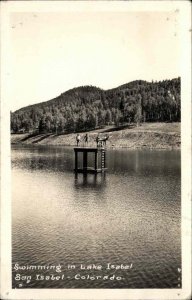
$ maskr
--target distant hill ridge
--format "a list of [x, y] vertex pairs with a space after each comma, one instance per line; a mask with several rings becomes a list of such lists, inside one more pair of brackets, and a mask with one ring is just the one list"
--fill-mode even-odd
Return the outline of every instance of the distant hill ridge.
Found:
[[138, 123], [148, 121], [156, 121], [160, 122], [171, 121], [180, 121], [180, 77], [169, 80], [165, 80], [157, 82], [149, 82], [142, 80], [133, 81], [112, 89], [106, 90], [93, 86], [82, 86], [71, 89], [65, 92], [53, 99], [37, 104], [27, 106], [18, 110], [11, 114], [11, 128], [12, 132], [25, 132], [37, 130], [40, 132], [54, 132], [56, 133], [71, 132], [94, 129], [103, 126], [113, 124], [117, 125], [121, 124], [134, 122]]

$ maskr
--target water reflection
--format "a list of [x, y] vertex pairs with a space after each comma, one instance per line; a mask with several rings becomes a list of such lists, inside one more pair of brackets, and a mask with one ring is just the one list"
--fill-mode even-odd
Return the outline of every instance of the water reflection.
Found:
[[106, 187], [106, 173], [92, 174], [81, 174], [75, 173], [74, 177], [75, 177], [74, 183], [74, 187], [77, 189], [83, 188], [81, 189], [87, 188], [94, 189], [92, 188], [101, 189], [105, 187]]
[[159, 150], [155, 151], [149, 150], [141, 150], [128, 150], [108, 151], [107, 156], [107, 165], [110, 172], [116, 173], [120, 173], [124, 172], [125, 173], [129, 172], [130, 175], [133, 174], [149, 176], [158, 176], [160, 175], [165, 176], [173, 174], [173, 168], [176, 175], [180, 177], [180, 166], [181, 162], [180, 151], [163, 151]]
[[[180, 166], [181, 162], [180, 151], [163, 151], [141, 150], [108, 150], [106, 156], [106, 164], [108, 169], [108, 173], [123, 174], [121, 173], [127, 174], [127, 171], [130, 176], [138, 175], [141, 176], [171, 176], [175, 173], [175, 176], [180, 176]], [[74, 153], [72, 148], [53, 147], [41, 146], [36, 149], [30, 146], [23, 146], [19, 148], [14, 144], [12, 151], [12, 166], [24, 169], [53, 171], [58, 172], [71, 172], [74, 168]], [[14, 149], [18, 149], [15, 152]]]
[[[13, 214], [12, 221], [13, 227], [12, 234], [13, 263], [27, 264], [47, 264], [60, 263], [64, 265], [70, 263], [100, 263], [104, 265], [108, 263], [133, 263], [134, 267], [130, 272], [124, 272], [124, 279], [118, 282], [110, 281], [76, 281], [72, 280], [61, 282], [34, 281], [22, 287], [49, 288], [132, 288], [176, 288], [178, 283], [177, 269], [181, 263], [181, 251], [180, 222], [181, 218], [180, 183], [180, 155], [179, 151], [107, 150], [107, 172], [96, 174], [74, 174], [74, 152], [72, 148], [52, 147], [22, 147], [14, 146], [12, 150], [12, 210]], [[13, 276], [13, 287], [18, 287], [19, 283], [15, 281]]]

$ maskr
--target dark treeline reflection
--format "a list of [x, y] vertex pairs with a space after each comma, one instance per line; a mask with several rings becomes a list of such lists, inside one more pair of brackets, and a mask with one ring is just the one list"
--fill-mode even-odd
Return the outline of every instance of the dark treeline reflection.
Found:
[[[140, 150], [107, 150], [107, 164], [108, 172], [113, 173], [121, 173], [128, 172], [130, 175], [134, 173], [138, 175], [149, 175], [147, 176], [159, 175], [166, 176], [173, 175], [173, 170], [175, 175], [180, 175], [180, 151], [160, 150]], [[74, 155], [73, 148], [54, 147], [40, 146], [36, 147], [24, 146], [13, 155], [12, 164], [15, 168], [19, 163], [19, 168], [35, 170], [42, 170], [62, 172], [65, 171], [71, 172], [74, 168]], [[91, 154], [88, 159], [89, 166], [93, 166], [93, 159]], [[81, 165], [81, 158], [78, 163]], [[21, 154], [25, 152], [25, 156]], [[13, 146], [14, 149], [17, 146]]]
[[[71, 148], [54, 147], [42, 146], [35, 147], [33, 146], [22, 146], [17, 153], [15, 157], [13, 155], [12, 161], [12, 165], [13, 167], [17, 167], [25, 169], [29, 169], [32, 171], [41, 170], [45, 170], [50, 172], [55, 171], [59, 172], [68, 171], [73, 171], [74, 166], [73, 165], [73, 149]], [[15, 147], [17, 146], [13, 146], [13, 150]]]
[[136, 173], [138, 175], [158, 175], [162, 174], [164, 176], [172, 174], [173, 170], [178, 176], [180, 173], [180, 151], [158, 150], [140, 150], [112, 150], [108, 151], [107, 160], [107, 164], [109, 172], [113, 173], [117, 173], [128, 172], [130, 176], [132, 173]]

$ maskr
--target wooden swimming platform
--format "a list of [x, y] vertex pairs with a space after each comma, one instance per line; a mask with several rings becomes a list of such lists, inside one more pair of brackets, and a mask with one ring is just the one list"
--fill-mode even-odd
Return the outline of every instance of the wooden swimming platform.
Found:
[[[74, 171], [77, 173], [99, 173], [103, 172], [107, 170], [106, 165], [106, 152], [105, 148], [97, 147], [76, 147], [74, 148], [75, 156], [75, 166]], [[94, 166], [92, 167], [88, 166], [88, 157], [89, 153], [94, 153]], [[80, 159], [79, 154], [81, 153], [83, 154], [82, 161], [82, 167], [79, 167], [79, 161]]]

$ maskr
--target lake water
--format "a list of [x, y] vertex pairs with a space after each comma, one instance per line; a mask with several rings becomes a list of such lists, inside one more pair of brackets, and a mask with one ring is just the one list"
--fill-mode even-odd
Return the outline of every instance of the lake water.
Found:
[[178, 270], [181, 266], [181, 204], [180, 151], [128, 150], [107, 150], [107, 163], [108, 171], [104, 174], [75, 175], [73, 171], [74, 165], [74, 153], [72, 148], [40, 146], [21, 146], [13, 145], [12, 150], [12, 261], [13, 271], [12, 282], [13, 288], [176, 288], [181, 287], [181, 275]]

